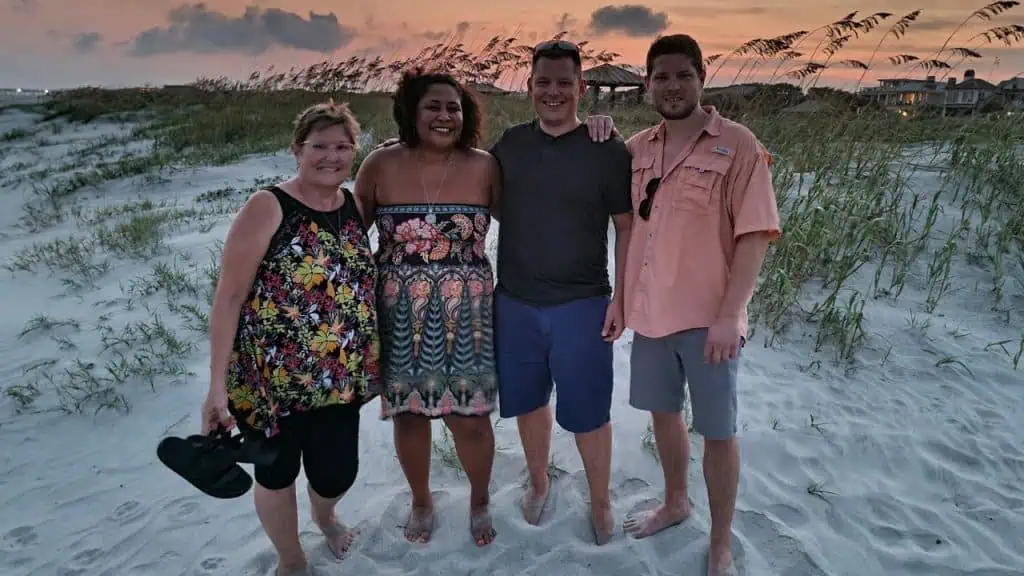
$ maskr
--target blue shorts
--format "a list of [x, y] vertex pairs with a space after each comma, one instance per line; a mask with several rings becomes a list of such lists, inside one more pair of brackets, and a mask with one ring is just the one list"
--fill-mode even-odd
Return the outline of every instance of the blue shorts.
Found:
[[509, 418], [527, 414], [548, 404], [553, 386], [557, 382], [556, 420], [562, 428], [573, 433], [586, 433], [597, 429], [609, 422], [613, 385], [613, 345], [603, 340], [601, 334], [609, 300], [606, 296], [586, 298], [551, 306], [535, 306], [499, 292], [495, 294], [494, 313], [495, 349], [499, 388], [500, 417]]

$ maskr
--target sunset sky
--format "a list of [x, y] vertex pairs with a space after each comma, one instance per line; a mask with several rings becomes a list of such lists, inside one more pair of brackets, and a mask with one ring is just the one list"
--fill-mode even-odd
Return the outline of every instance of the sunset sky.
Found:
[[[523, 0], [519, 3], [488, 0], [212, 0], [202, 3], [185, 3], [175, 0], [0, 0], [0, 88], [63, 88], [83, 85], [124, 86], [185, 83], [204, 75], [243, 78], [272, 64], [279, 69], [356, 55], [382, 55], [386, 60], [405, 55], [457, 31], [468, 46], [480, 45], [495, 34], [514, 34], [527, 44], [567, 29], [573, 39], [589, 39], [592, 45], [620, 53], [619, 63], [642, 65], [648, 44], [659, 34], [685, 32], [699, 39], [706, 55], [729, 51], [750, 38], [771, 37], [797, 30], [813, 30], [857, 9], [859, 19], [881, 10], [894, 14], [875, 31], [852, 42], [832, 60], [868, 60], [874, 47], [896, 20], [919, 7], [923, 11], [904, 39], [886, 38], [864, 82], [901, 73], [885, 62], [887, 57], [904, 52], [930, 58], [957, 24], [986, 3], [966, 0], [904, 0], [839, 2], [834, 0], [734, 0], [716, 9], [712, 0], [653, 0], [644, 4], [620, 4], [589, 0]], [[979, 77], [996, 81], [1024, 73], [1024, 44], [987, 43], [975, 35], [997, 25], [1024, 24], [1024, 6], [1017, 6], [989, 20], [973, 18], [948, 45], [979, 50], [984, 57], [961, 64], [952, 74], [959, 76], [970, 66]], [[819, 83], [851, 88], [861, 71], [837, 68], [827, 70]], [[738, 71], [731, 62], [717, 75], [714, 84], [729, 83]], [[819, 31], [797, 50], [810, 52], [823, 36]], [[765, 65], [766, 74], [748, 80], [765, 80], [776, 65]]]

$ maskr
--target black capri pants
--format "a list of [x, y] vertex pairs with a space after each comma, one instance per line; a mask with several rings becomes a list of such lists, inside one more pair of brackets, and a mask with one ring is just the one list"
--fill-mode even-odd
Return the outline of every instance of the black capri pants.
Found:
[[271, 466], [254, 466], [254, 478], [259, 485], [270, 490], [282, 490], [292, 485], [298, 476], [301, 462], [310, 486], [317, 495], [327, 499], [338, 498], [353, 485], [358, 471], [358, 442], [360, 422], [360, 402], [349, 404], [333, 405], [305, 412], [295, 412], [281, 419], [278, 434], [264, 441], [280, 450], [276, 459]]

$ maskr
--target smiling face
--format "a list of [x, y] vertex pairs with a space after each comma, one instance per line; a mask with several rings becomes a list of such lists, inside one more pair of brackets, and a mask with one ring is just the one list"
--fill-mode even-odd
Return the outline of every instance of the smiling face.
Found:
[[571, 58], [539, 58], [534, 66], [529, 85], [529, 90], [535, 112], [542, 122], [550, 126], [561, 126], [572, 122], [576, 119], [579, 103], [586, 89], [578, 69]]
[[301, 181], [311, 186], [327, 188], [340, 186], [348, 177], [355, 157], [356, 147], [351, 135], [343, 124], [333, 124], [328, 126], [312, 130], [304, 141], [293, 145], [293, 151], [298, 162], [298, 176]]
[[700, 103], [703, 87], [703, 80], [689, 57], [683, 54], [666, 54], [655, 57], [647, 81], [647, 88], [655, 108], [662, 117], [668, 120], [684, 119], [692, 113]]
[[438, 149], [449, 149], [454, 147], [459, 139], [463, 125], [463, 113], [460, 94], [455, 88], [445, 83], [435, 83], [428, 87], [417, 106], [416, 115], [416, 129], [421, 144]]

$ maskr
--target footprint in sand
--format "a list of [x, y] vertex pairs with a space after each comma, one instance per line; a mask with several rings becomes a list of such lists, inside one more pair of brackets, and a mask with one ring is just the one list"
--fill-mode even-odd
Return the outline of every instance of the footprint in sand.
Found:
[[783, 532], [783, 527], [763, 513], [738, 509], [735, 514], [735, 531], [743, 535], [745, 540], [754, 545], [757, 553], [767, 559], [778, 574], [797, 574], [811, 576], [825, 576], [826, 572], [815, 562], [805, 550], [802, 542], [790, 535]]
[[157, 559], [137, 564], [128, 569], [124, 574], [119, 574], [119, 576], [149, 576], [166, 571], [168, 566], [174, 567], [178, 567], [182, 564], [181, 559], [181, 554], [174, 551], [167, 551]]
[[59, 568], [57, 572], [58, 576], [79, 576], [90, 572], [93, 565], [105, 555], [105, 551], [98, 548], [90, 548], [81, 551], [76, 554], [68, 561], [66, 565]]
[[126, 525], [136, 521], [143, 517], [146, 512], [145, 506], [140, 502], [132, 500], [128, 500], [117, 507], [110, 515], [110, 519], [122, 525]]
[[5, 549], [9, 551], [15, 551], [24, 549], [30, 547], [38, 541], [38, 535], [33, 527], [29, 526], [23, 526], [12, 529], [3, 535], [2, 540]]
[[201, 510], [201, 506], [197, 500], [188, 496], [187, 498], [178, 498], [167, 503], [163, 508], [171, 520], [176, 522], [185, 521], [191, 519], [195, 514]]
[[611, 488], [610, 493], [613, 502], [633, 503], [640, 499], [644, 499], [650, 496], [651, 484], [639, 478], [627, 478]]
[[795, 507], [785, 504], [775, 504], [767, 507], [765, 511], [772, 514], [784, 525], [792, 529], [800, 528], [808, 523], [809, 519], [808, 515], [803, 511]]
[[200, 562], [198, 573], [203, 574], [211, 574], [222, 573], [227, 563], [227, 559], [223, 557], [216, 556], [212, 557], [206, 558]]

